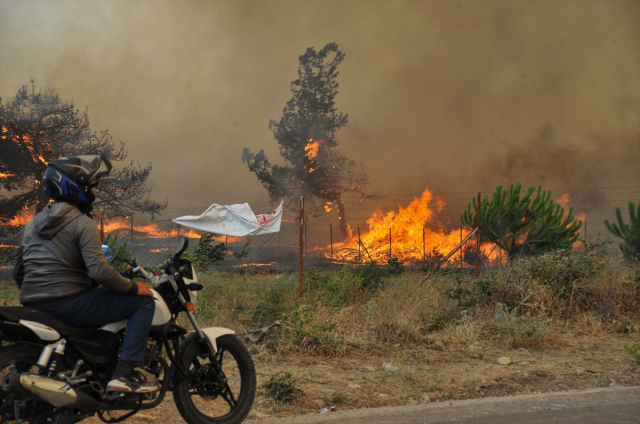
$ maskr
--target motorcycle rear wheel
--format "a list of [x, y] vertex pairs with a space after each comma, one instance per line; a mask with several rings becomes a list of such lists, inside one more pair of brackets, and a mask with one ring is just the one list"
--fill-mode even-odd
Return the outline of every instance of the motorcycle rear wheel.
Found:
[[[0, 383], [7, 374], [12, 372], [21, 373], [37, 373], [40, 368], [36, 365], [43, 347], [31, 344], [27, 345], [16, 344], [11, 346], [3, 347], [0, 351]], [[30, 422], [36, 423], [65, 424], [75, 422], [73, 411], [65, 408], [56, 408], [46, 403], [34, 400], [30, 400], [27, 410], [27, 417], [21, 417]], [[0, 421], [12, 418], [14, 411], [12, 406], [8, 405], [0, 415]], [[4, 392], [0, 388], [0, 402], [4, 403], [6, 397]], [[44, 408], [40, 413], [34, 413], [34, 410], [40, 410]], [[49, 407], [51, 411], [46, 411]]]
[[188, 353], [184, 360], [185, 364], [190, 364], [189, 377], [178, 383], [174, 390], [174, 398], [176, 406], [184, 420], [189, 424], [236, 424], [242, 422], [250, 411], [254, 400], [256, 388], [256, 376], [255, 369], [251, 355], [242, 342], [234, 335], [225, 335], [216, 339], [217, 349], [216, 357], [221, 365], [227, 381], [225, 387], [216, 384], [217, 379], [209, 361], [200, 347]]

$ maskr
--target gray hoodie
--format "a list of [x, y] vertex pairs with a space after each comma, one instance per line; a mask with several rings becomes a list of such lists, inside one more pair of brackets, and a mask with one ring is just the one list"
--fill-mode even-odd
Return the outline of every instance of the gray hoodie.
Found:
[[99, 284], [119, 292], [137, 294], [137, 284], [122, 276], [106, 261], [101, 247], [100, 232], [95, 223], [74, 206], [65, 202], [56, 202], [48, 205], [29, 222], [24, 229], [17, 254], [16, 274], [24, 273], [21, 283], [20, 301], [24, 306], [45, 311], [60, 309], [77, 301], [85, 291]]

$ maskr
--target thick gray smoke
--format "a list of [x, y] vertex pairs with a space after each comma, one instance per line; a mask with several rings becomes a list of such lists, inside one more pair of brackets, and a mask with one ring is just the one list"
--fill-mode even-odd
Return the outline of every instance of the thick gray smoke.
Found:
[[549, 187], [636, 185], [640, 179], [640, 3], [635, 1], [587, 2], [464, 1], [420, 2], [212, 2], [0, 1], [0, 94], [5, 102], [33, 77], [39, 87], [52, 87], [82, 108], [88, 104], [94, 130], [106, 129], [126, 143], [131, 158], [142, 163], [153, 162], [157, 199], [170, 198], [170, 207], [269, 201], [266, 191], [241, 162], [242, 148], [265, 149], [270, 158], [278, 157], [277, 146], [268, 128], [269, 119], [278, 119], [289, 96], [289, 83], [297, 77], [297, 58], [308, 47], [337, 42], [347, 56], [340, 69], [337, 109], [350, 115], [350, 123], [336, 136], [348, 158], [363, 162], [383, 193], [419, 193], [427, 186], [446, 192], [484, 190], [515, 181]]

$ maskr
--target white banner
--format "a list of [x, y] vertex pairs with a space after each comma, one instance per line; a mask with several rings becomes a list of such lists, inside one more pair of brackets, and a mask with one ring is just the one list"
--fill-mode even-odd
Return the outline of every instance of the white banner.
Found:
[[172, 221], [180, 225], [196, 230], [221, 235], [243, 237], [280, 232], [283, 205], [282, 201], [279, 206], [270, 213], [255, 215], [248, 204], [223, 205], [215, 204], [211, 205], [204, 213], [199, 216], [185, 216], [173, 219]]

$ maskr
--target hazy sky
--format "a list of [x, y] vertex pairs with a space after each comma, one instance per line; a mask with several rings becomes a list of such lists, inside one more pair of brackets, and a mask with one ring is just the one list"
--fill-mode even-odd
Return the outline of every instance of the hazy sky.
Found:
[[333, 41], [347, 54], [340, 70], [337, 108], [349, 115], [349, 123], [336, 137], [347, 156], [363, 163], [376, 182], [375, 187], [384, 192], [419, 193], [427, 186], [446, 192], [484, 190], [520, 179], [526, 184], [544, 183], [547, 188], [640, 185], [640, 2], [636, 1], [316, 1], [0, 1], [0, 96], [7, 102], [31, 76], [39, 87], [51, 87], [81, 108], [88, 106], [93, 130], [106, 129], [126, 144], [131, 160], [153, 163], [158, 199], [168, 197], [172, 206], [268, 201], [267, 192], [241, 162], [242, 148], [265, 149], [272, 162], [280, 162], [277, 145], [268, 127], [269, 119], [279, 119], [290, 96], [289, 83], [297, 77], [298, 58], [310, 45], [318, 49]]

